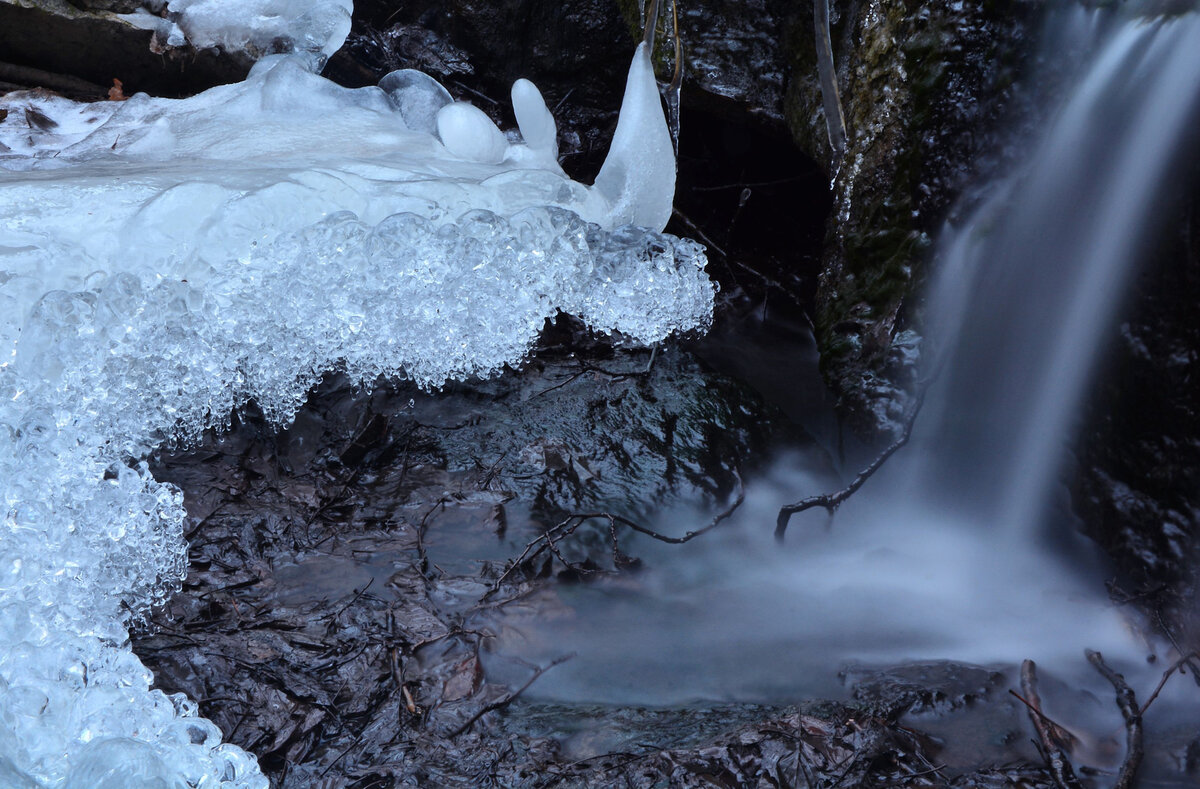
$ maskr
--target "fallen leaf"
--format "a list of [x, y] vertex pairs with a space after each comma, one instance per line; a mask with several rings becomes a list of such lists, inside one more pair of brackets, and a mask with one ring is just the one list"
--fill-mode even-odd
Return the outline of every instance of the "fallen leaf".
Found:
[[482, 677], [478, 661], [474, 657], [470, 657], [457, 664], [454, 668], [455, 673], [444, 682], [443, 689], [443, 701], [454, 701], [473, 695], [477, 688]]

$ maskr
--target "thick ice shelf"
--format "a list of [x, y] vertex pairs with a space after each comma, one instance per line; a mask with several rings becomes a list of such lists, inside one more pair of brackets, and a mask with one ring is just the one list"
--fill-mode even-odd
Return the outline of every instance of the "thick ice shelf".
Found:
[[[562, 310], [641, 344], [709, 325], [714, 290], [700, 245], [657, 233], [669, 214], [674, 168], [655, 161], [657, 148], [639, 150], [637, 128], [653, 126], [644, 94], [614, 160], [623, 170], [623, 185], [594, 188], [568, 180], [554, 160], [554, 123], [532, 84], [513, 90], [526, 142], [498, 131], [483, 114], [456, 104], [430, 79], [399, 71], [377, 88], [345, 90], [307, 71], [312, 59], [293, 54], [261, 60], [247, 80], [180, 101], [135, 97], [126, 102], [85, 105], [36, 94], [8, 94], [0, 103], [10, 113], [0, 129], [0, 475], [5, 521], [0, 533], [0, 784], [7, 786], [267, 786], [252, 757], [228, 745], [188, 700], [149, 690], [151, 676], [129, 650], [126, 625], [177, 588], [186, 568], [181, 493], [151, 478], [143, 458], [163, 441], [189, 441], [251, 398], [278, 423], [288, 422], [322, 372], [341, 367], [368, 385], [381, 377], [404, 377], [432, 389], [451, 379], [490, 375], [524, 360], [546, 319]], [[624, 224], [633, 216], [662, 222], [649, 230]]]

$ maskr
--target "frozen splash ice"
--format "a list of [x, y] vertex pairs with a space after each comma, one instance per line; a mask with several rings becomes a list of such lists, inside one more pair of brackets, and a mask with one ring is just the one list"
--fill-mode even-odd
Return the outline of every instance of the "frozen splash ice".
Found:
[[[253, 757], [225, 743], [189, 700], [150, 689], [151, 676], [129, 649], [126, 626], [176, 589], [186, 569], [181, 493], [152, 478], [143, 459], [162, 442], [188, 442], [252, 398], [278, 424], [290, 420], [321, 373], [340, 367], [368, 386], [381, 377], [403, 377], [432, 389], [451, 379], [490, 375], [524, 360], [547, 318], [561, 310], [639, 344], [709, 325], [714, 291], [699, 244], [623, 224], [629, 213], [664, 218], [662, 185], [641, 196], [587, 187], [565, 177], [553, 156], [553, 121], [533, 85], [517, 85], [518, 118], [530, 144], [510, 141], [485, 118], [453, 103], [433, 80], [398, 72], [377, 88], [345, 90], [310, 73], [311, 59], [292, 54], [261, 59], [247, 80], [180, 101], [135, 97], [126, 102], [86, 105], [29, 93], [0, 98], [9, 114], [0, 131], [0, 389], [0, 479], [5, 519], [0, 534], [0, 782], [7, 786], [266, 787]], [[632, 120], [643, 130], [656, 122], [643, 111]], [[635, 162], [636, 144], [619, 155]]]

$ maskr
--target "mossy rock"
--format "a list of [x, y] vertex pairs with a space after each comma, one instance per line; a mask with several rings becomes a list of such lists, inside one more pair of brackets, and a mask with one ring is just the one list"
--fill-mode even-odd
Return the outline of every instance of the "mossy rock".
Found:
[[912, 387], [914, 372], [894, 349], [894, 338], [915, 323], [915, 297], [938, 226], [971, 178], [987, 174], [975, 164], [992, 161], [979, 153], [999, 147], [991, 132], [1016, 104], [1017, 65], [1027, 61], [1030, 48], [1028, 31], [1041, 6], [1015, 0], [972, 0], [959, 4], [922, 0], [887, 5], [877, 0], [862, 0], [831, 9], [835, 61], [847, 130], [847, 150], [839, 163], [830, 147], [816, 71], [811, 1], [799, 6], [790, 21], [786, 40], [792, 69], [783, 108], [796, 144], [827, 168], [834, 183], [834, 209], [830, 218], [814, 321], [826, 379], [839, 398], [841, 409], [863, 438], [878, 439], [893, 433], [903, 391]]

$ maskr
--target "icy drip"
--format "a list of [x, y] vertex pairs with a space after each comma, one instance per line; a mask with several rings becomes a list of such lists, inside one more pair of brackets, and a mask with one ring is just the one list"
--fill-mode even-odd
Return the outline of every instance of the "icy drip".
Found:
[[[1200, 18], [1194, 14], [1169, 20], [1129, 21], [1104, 39], [1074, 92], [1052, 123], [1025, 170], [943, 241], [940, 280], [931, 308], [935, 336], [948, 344], [943, 385], [932, 401], [919, 439], [928, 449], [931, 490], [960, 492], [970, 499], [959, 503], [1004, 532], [1024, 535], [1034, 526], [1056, 481], [1063, 447], [1098, 351], [1110, 333], [1113, 311], [1153, 227], [1173, 166], [1192, 139], [1200, 105]], [[1079, 20], [1085, 29], [1097, 27], [1089, 14]]]
[[631, 342], [648, 344], [710, 323], [714, 290], [699, 245], [626, 224], [629, 219], [666, 222], [672, 191], [637, 179], [654, 175], [666, 121], [645, 102], [644, 53], [638, 52], [615, 147], [605, 166], [615, 176], [592, 188], [569, 180], [555, 162], [555, 125], [536, 88], [524, 81], [513, 87], [522, 140], [507, 137], [476, 109], [457, 103], [432, 79], [409, 71], [390, 74], [381, 87], [349, 91], [319, 78], [305, 56], [274, 56], [259, 62], [247, 80], [177, 102], [138, 96], [126, 102], [85, 105], [31, 93], [4, 96], [8, 117], [0, 131], [0, 442], [0, 786], [144, 789], [167, 787], [267, 786], [252, 757], [226, 744], [187, 698], [150, 691], [151, 676], [129, 650], [126, 624], [177, 588], [186, 566], [181, 493], [151, 478], [143, 458], [159, 443], [191, 441], [252, 398], [275, 423], [287, 423], [323, 371], [341, 368], [368, 387], [380, 377], [404, 377], [426, 388], [520, 364], [546, 321], [562, 310]]

